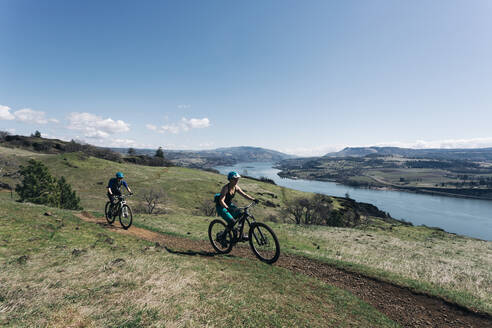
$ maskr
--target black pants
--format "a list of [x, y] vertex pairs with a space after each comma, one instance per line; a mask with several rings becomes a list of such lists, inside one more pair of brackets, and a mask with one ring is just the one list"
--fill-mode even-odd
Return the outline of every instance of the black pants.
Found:
[[120, 196], [121, 196], [121, 192], [113, 192], [112, 196], [108, 191], [107, 195], [112, 204], [115, 204], [117, 201], [117, 197]]

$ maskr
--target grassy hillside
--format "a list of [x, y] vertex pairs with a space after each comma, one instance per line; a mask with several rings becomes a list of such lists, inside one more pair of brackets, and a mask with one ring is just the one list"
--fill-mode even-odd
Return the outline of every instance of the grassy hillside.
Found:
[[[2, 198], [0, 202], [0, 310], [0, 327], [96, 327], [107, 326], [130, 327], [193, 327], [197, 326], [218, 327], [317, 327], [325, 326], [348, 327], [396, 327], [397, 325], [349, 293], [303, 275], [298, 275], [277, 267], [265, 265], [258, 261], [227, 257], [194, 257], [171, 254], [147, 242], [113, 232], [94, 224], [82, 222], [69, 211], [9, 201], [4, 193], [0, 193]], [[44, 216], [45, 211], [51, 211], [53, 216]]]
[[[356, 229], [325, 227], [305, 227], [288, 224], [269, 222], [279, 236], [282, 251], [307, 256], [345, 268], [357, 271], [418, 290], [441, 296], [466, 306], [492, 313], [492, 243], [453, 235], [434, 229], [406, 226], [370, 218], [366, 225]], [[211, 201], [213, 195], [226, 182], [224, 176], [209, 172], [175, 167], [167, 168], [146, 167], [129, 164], [120, 164], [73, 153], [62, 155], [31, 155], [47, 164], [53, 174], [66, 176], [80, 196], [84, 207], [101, 217], [106, 200], [104, 186], [117, 169], [126, 173], [127, 179], [137, 196], [129, 201], [133, 207], [142, 201], [141, 191], [150, 186], [162, 188], [168, 194], [168, 199], [161, 209], [165, 213], [157, 215], [136, 214], [134, 218], [134, 225], [164, 233], [204, 240], [210, 218], [198, 215], [196, 207], [204, 200]], [[280, 205], [285, 199], [307, 194], [252, 180], [242, 179], [240, 183], [243, 189], [266, 202], [271, 201], [277, 207], [260, 206], [254, 209], [254, 215], [261, 220], [270, 216], [281, 218]], [[0, 154], [4, 160], [22, 162], [28, 158], [24, 152], [14, 153], [6, 151], [0, 147]], [[9, 194], [3, 193], [6, 200]], [[248, 203], [242, 199], [241, 204]]]

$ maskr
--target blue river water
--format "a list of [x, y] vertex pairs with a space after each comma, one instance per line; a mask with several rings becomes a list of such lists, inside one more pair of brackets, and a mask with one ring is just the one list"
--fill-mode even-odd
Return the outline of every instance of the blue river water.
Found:
[[492, 240], [492, 201], [419, 194], [397, 191], [356, 188], [331, 182], [327, 182], [281, 178], [276, 174], [280, 171], [272, 167], [272, 163], [264, 163], [254, 162], [252, 163], [239, 163], [233, 166], [219, 166], [215, 168], [224, 174], [232, 170], [257, 178], [266, 177], [274, 180], [277, 185], [308, 192], [313, 192], [336, 196], [344, 196], [347, 192], [352, 199], [376, 205], [380, 209], [390, 213], [392, 217], [405, 220], [416, 225], [425, 225], [431, 227], [438, 227], [450, 232], [486, 240]]

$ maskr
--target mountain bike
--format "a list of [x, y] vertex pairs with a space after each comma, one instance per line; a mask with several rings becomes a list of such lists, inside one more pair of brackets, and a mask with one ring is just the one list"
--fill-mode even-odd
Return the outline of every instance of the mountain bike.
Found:
[[[279, 258], [280, 252], [279, 242], [273, 230], [265, 224], [260, 222], [256, 222], [254, 216], [249, 213], [249, 209], [257, 203], [253, 202], [246, 207], [238, 208], [240, 213], [232, 227], [227, 227], [226, 223], [222, 220], [216, 219], [211, 222], [208, 229], [208, 233], [209, 239], [215, 251], [221, 254], [228, 254], [236, 244], [240, 242], [244, 242], [248, 241], [252, 251], [258, 259], [269, 264], [276, 262]], [[249, 228], [248, 235], [243, 234], [247, 224]]]
[[109, 200], [105, 206], [105, 216], [107, 221], [110, 225], [113, 224], [117, 216], [119, 217], [119, 221], [123, 229], [127, 230], [131, 226], [133, 218], [132, 211], [130, 207], [126, 202], [125, 197], [129, 197], [133, 194], [126, 195], [121, 195], [117, 196], [119, 201], [113, 204]]

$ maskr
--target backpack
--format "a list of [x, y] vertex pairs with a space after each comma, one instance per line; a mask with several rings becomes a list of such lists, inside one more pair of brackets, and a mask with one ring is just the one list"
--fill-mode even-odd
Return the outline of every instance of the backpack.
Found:
[[220, 193], [216, 193], [214, 196], [214, 201], [217, 206], [219, 203], [220, 195], [221, 195]]

